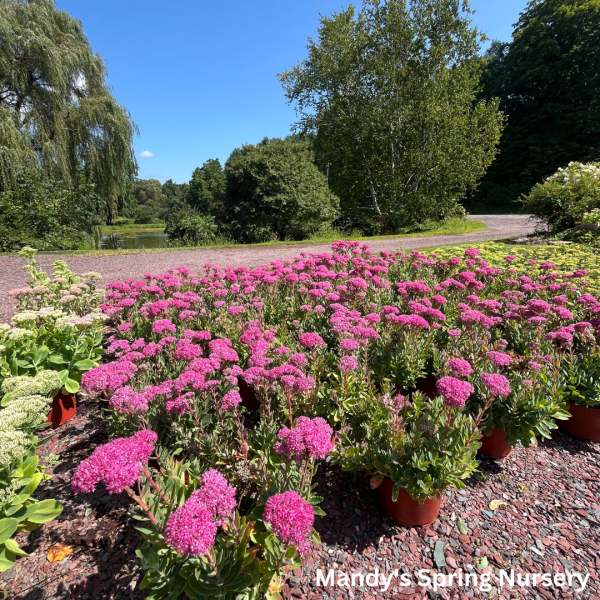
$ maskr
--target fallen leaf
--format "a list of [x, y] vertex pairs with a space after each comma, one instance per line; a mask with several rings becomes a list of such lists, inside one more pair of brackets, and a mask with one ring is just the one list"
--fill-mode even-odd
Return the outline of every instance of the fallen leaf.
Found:
[[489, 561], [488, 563], [488, 558], [485, 556], [480, 559], [476, 565], [477, 570], [482, 570], [488, 567]]
[[60, 543], [57, 543], [50, 547], [47, 554], [47, 558], [49, 562], [58, 562], [64, 560], [68, 556], [73, 555], [73, 550], [72, 546], [65, 545]]
[[468, 531], [468, 528], [463, 520], [459, 516], [458, 521], [458, 527], [461, 534], [466, 535]]
[[503, 506], [507, 506], [507, 503], [503, 501], [499, 500], [492, 500], [489, 504], [489, 508], [494, 511]]

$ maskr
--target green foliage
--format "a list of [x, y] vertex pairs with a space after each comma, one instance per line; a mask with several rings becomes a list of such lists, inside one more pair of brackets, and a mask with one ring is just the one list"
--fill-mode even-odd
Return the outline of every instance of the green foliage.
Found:
[[300, 121], [297, 126], [301, 131], [315, 133], [314, 145], [319, 168], [326, 173], [333, 191], [340, 197], [343, 216], [355, 226], [366, 219], [372, 231], [392, 230], [428, 219], [439, 220], [455, 215], [461, 198], [476, 185], [495, 155], [502, 124], [496, 101], [476, 101], [482, 62], [478, 55], [480, 34], [471, 26], [469, 4], [454, 0], [418, 0], [409, 4], [397, 1], [367, 0], [358, 14], [352, 6], [330, 17], [321, 17], [318, 41], [309, 41], [307, 58], [296, 67], [279, 76], [289, 101], [296, 103]]
[[494, 42], [487, 54], [488, 66], [483, 80], [484, 86], [482, 94], [484, 98], [500, 98], [500, 108], [509, 118], [500, 145], [500, 155], [490, 169], [475, 198], [476, 202], [506, 206], [528, 192], [535, 183], [551, 175], [559, 167], [573, 161], [586, 162], [599, 159], [600, 149], [598, 142], [600, 130], [600, 30], [600, 0], [531, 0], [516, 25], [511, 43]]
[[221, 165], [218, 159], [209, 159], [200, 168], [196, 168], [189, 183], [185, 196], [185, 200], [188, 205], [202, 214], [218, 215], [222, 215], [226, 181], [225, 174]]
[[538, 183], [524, 199], [524, 209], [544, 221], [553, 232], [560, 232], [573, 227], [593, 217], [591, 211], [600, 209], [600, 163], [583, 164], [579, 163], [571, 163], [564, 169], [560, 168], [557, 172], [542, 183]]
[[0, 467], [0, 572], [7, 570], [13, 566], [19, 556], [28, 556], [26, 552], [20, 549], [16, 541], [10, 538], [16, 533], [24, 531], [30, 532], [38, 528], [40, 524], [53, 520], [62, 512], [63, 506], [55, 500], [49, 499], [41, 501], [35, 500], [32, 496], [40, 482], [50, 478], [39, 466], [39, 460], [33, 444], [34, 436], [29, 450], [21, 457], [9, 465]]
[[463, 480], [476, 470], [475, 456], [479, 445], [479, 433], [473, 419], [462, 412], [445, 406], [442, 397], [429, 401], [420, 393], [413, 394], [411, 403], [404, 403], [404, 397], [392, 398], [390, 393], [382, 397], [365, 402], [363, 414], [357, 419], [349, 433], [343, 436], [336, 459], [346, 471], [366, 471], [372, 474], [379, 483], [387, 476], [393, 482], [395, 499], [400, 488], [405, 488], [412, 498], [420, 502], [427, 498], [439, 497], [447, 487], [464, 488]]
[[94, 187], [80, 179], [80, 183], [76, 187], [70, 186], [63, 182], [44, 178], [38, 168], [15, 174], [11, 187], [0, 191], [0, 252], [19, 250], [24, 246], [31, 245], [42, 250], [64, 250], [90, 248], [98, 234], [98, 198], [94, 191]]
[[288, 139], [266, 139], [258, 145], [246, 145], [231, 154], [225, 168], [227, 182], [225, 203], [228, 230], [235, 239], [244, 242], [260, 242], [274, 239], [285, 240], [300, 240], [321, 229], [334, 221], [338, 214], [339, 202], [337, 197], [329, 191], [326, 181], [313, 162], [313, 154], [307, 143]]
[[197, 245], [209, 242], [215, 240], [216, 234], [218, 229], [213, 216], [204, 216], [198, 215], [189, 218], [185, 218], [176, 223], [170, 222], [165, 230], [169, 235], [169, 244], [173, 246], [173, 243], [189, 246]]
[[82, 24], [63, 11], [57, 10], [54, 0], [0, 0], [0, 130], [2, 141], [0, 148], [0, 190], [12, 189], [23, 166], [39, 165], [50, 179], [63, 181], [69, 186], [78, 187], [82, 173], [86, 182], [91, 183], [104, 204], [106, 217], [110, 220], [114, 215], [119, 198], [125, 192], [128, 180], [137, 168], [131, 142], [137, 129], [126, 110], [116, 102], [106, 82], [106, 68], [102, 58], [94, 53], [83, 31]]

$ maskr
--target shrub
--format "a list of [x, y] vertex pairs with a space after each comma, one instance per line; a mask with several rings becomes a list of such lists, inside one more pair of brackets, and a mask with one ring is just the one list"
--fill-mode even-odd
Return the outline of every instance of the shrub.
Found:
[[88, 248], [93, 245], [98, 225], [98, 199], [92, 185], [82, 184], [77, 187], [70, 187], [60, 181], [44, 179], [37, 171], [28, 171], [20, 174], [12, 188], [0, 192], [0, 251], [5, 252], [19, 250], [24, 246], [31, 245], [43, 250], [64, 250]]
[[584, 164], [572, 161], [565, 169], [560, 169], [545, 181], [537, 184], [523, 200], [524, 210], [530, 212], [546, 223], [552, 232], [561, 232], [583, 222], [585, 214], [600, 207], [600, 163], [594, 163]]
[[165, 230], [169, 237], [169, 241], [170, 245], [176, 244], [193, 246], [215, 240], [218, 229], [213, 216], [209, 216], [197, 215], [184, 218], [177, 222], [169, 222]]
[[227, 182], [225, 206], [231, 233], [235, 239], [245, 243], [262, 242], [273, 240], [301, 240], [329, 225], [337, 218], [339, 210], [339, 200], [328, 188], [325, 176], [318, 170], [313, 161], [313, 154], [307, 143], [290, 140], [266, 140], [257, 146], [247, 145], [232, 154], [225, 167]]

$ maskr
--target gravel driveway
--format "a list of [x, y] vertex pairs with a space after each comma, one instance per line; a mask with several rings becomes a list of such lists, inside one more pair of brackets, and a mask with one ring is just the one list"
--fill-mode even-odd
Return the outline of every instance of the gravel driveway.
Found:
[[[293, 258], [303, 251], [312, 252], [330, 252], [330, 243], [307, 244], [262, 246], [156, 252], [138, 252], [127, 255], [112, 255], [91, 257], [53, 254], [38, 256], [38, 265], [48, 271], [55, 260], [66, 259], [70, 268], [78, 273], [96, 271], [102, 275], [104, 284], [115, 280], [142, 276], [146, 273], [162, 273], [170, 268], [185, 265], [193, 269], [201, 269], [206, 262], [226, 266], [236, 266], [245, 265], [253, 267], [270, 262], [275, 259]], [[487, 230], [463, 234], [441, 235], [411, 238], [395, 238], [372, 240], [369, 244], [373, 251], [422, 248], [434, 245], [480, 242], [526, 235], [533, 231], [534, 225], [528, 215], [476, 215], [468, 218], [486, 223]], [[23, 260], [17, 256], [0, 256], [0, 322], [7, 321], [14, 311], [12, 298], [8, 296], [8, 291], [26, 285], [27, 275], [23, 269]]]

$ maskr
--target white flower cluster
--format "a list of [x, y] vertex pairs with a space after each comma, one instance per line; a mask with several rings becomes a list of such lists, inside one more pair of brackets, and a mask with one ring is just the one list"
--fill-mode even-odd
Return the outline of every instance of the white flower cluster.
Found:
[[36, 332], [28, 329], [18, 328], [18, 327], [10, 330], [8, 334], [7, 333], [7, 338], [12, 341], [19, 341], [36, 338]]
[[0, 468], [10, 464], [25, 454], [32, 445], [33, 441], [31, 437], [20, 431], [11, 430], [9, 431], [0, 431]]
[[15, 432], [34, 433], [46, 419], [52, 399], [48, 396], [34, 395], [29, 396], [24, 396], [11, 400], [7, 406], [0, 413], [0, 432]]
[[[4, 394], [9, 393], [13, 401], [18, 398], [26, 396], [40, 395], [45, 396], [52, 395], [57, 391], [62, 388], [62, 383], [56, 371], [49, 370], [38, 373], [35, 377], [21, 376], [6, 378], [0, 387], [0, 391]], [[5, 414], [1, 411], [0, 414]]]
[[34, 378], [23, 376], [9, 378], [5, 379], [0, 387], [1, 396], [9, 394], [9, 401], [5, 408], [0, 409], [0, 468], [11, 463], [25, 454], [35, 441], [35, 433], [41, 424], [46, 420], [52, 400], [53, 393], [62, 387], [62, 383], [56, 371], [42, 371]]
[[593, 178], [600, 181], [600, 163], [589, 163], [585, 164], [577, 162], [572, 162], [565, 168], [559, 168], [557, 172], [552, 176], [548, 177], [546, 181], [554, 181], [567, 185], [588, 177]]

